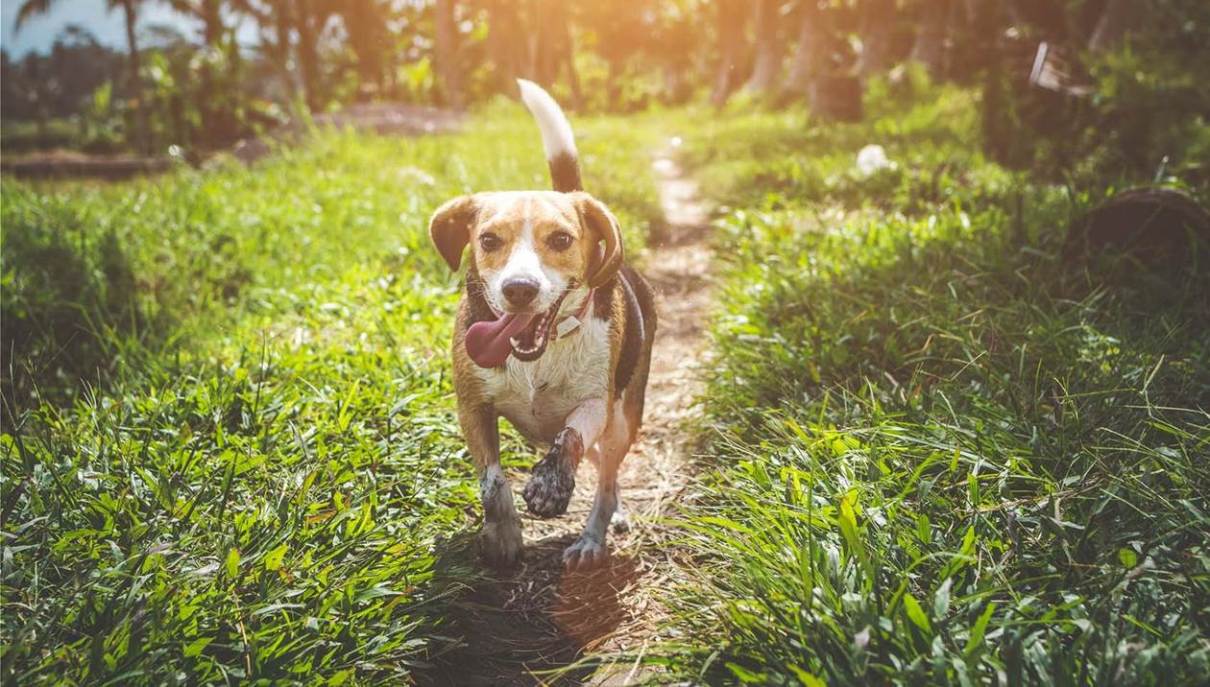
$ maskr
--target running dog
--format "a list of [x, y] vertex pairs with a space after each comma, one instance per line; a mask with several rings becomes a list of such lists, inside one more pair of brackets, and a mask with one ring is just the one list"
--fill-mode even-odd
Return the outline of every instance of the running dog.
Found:
[[538, 123], [555, 190], [476, 193], [450, 200], [435, 211], [428, 230], [435, 246], [452, 271], [458, 271], [468, 244], [467, 272], [453, 339], [453, 376], [461, 428], [478, 472], [484, 519], [480, 540], [482, 554], [491, 564], [509, 566], [519, 559], [522, 548], [521, 525], [507, 478], [499, 464], [498, 418], [503, 415], [531, 443], [548, 449], [533, 469], [522, 495], [532, 515], [545, 518], [565, 514], [574, 487], [577, 468], [585, 455], [597, 466], [599, 478], [593, 507], [580, 538], [563, 552], [564, 565], [571, 570], [591, 568], [607, 560], [606, 534], [611, 523], [619, 530], [626, 528], [617, 481], [619, 467], [636, 437], [641, 423], [656, 320], [652, 290], [640, 274], [625, 263], [619, 222], [604, 204], [582, 190], [577, 150], [571, 126], [556, 101], [538, 85], [519, 79], [522, 100]]

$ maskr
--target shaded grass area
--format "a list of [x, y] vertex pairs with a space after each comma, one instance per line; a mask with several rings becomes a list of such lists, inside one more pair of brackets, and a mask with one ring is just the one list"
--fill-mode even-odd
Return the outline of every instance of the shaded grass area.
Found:
[[[1199, 684], [1210, 678], [1210, 464], [1210, 274], [1198, 263], [1149, 269], [1122, 259], [1065, 264], [1059, 256], [1068, 219], [1106, 191], [1043, 186], [993, 166], [958, 141], [972, 139], [973, 105], [963, 93], [947, 92], [901, 113], [858, 126], [808, 128], [794, 115], [753, 115], [716, 123], [689, 140], [685, 150], [713, 196], [732, 206], [718, 223], [724, 283], [712, 338], [718, 358], [708, 373], [699, 492], [679, 524], [699, 564], [674, 599], [676, 644], [664, 646], [660, 659], [675, 675], [713, 683], [839, 684]], [[884, 144], [897, 166], [866, 177], [852, 168], [857, 151], [865, 143]]]
[[[453, 415], [447, 352], [458, 286], [426, 239], [427, 215], [448, 197], [478, 190], [549, 187], [537, 131], [514, 105], [485, 111], [460, 135], [400, 140], [329, 132], [247, 169], [234, 165], [115, 185], [34, 185], [3, 182], [4, 432], [0, 439], [3, 463], [3, 676], [6, 683], [62, 682], [188, 684], [261, 680], [366, 684], [414, 676], [459, 640], [442, 626], [442, 609], [475, 578], [462, 535], [476, 518], [474, 482]], [[649, 176], [646, 128], [604, 118], [579, 123], [586, 184], [620, 215], [633, 249], [659, 214]]]

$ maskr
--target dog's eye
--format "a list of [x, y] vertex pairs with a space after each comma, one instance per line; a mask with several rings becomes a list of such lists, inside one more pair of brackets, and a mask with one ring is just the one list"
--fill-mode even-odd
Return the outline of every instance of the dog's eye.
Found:
[[565, 250], [570, 247], [573, 241], [572, 235], [563, 231], [559, 231], [551, 234], [547, 237], [546, 242], [552, 249], [560, 251]]
[[503, 243], [502, 239], [497, 235], [490, 233], [486, 233], [480, 236], [479, 241], [480, 245], [484, 251], [490, 252], [499, 248]]

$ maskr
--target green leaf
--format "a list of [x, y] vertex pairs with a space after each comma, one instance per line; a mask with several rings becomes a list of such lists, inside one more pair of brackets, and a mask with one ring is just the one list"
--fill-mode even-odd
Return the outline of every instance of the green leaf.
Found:
[[213, 641], [213, 637], [199, 637], [184, 648], [184, 656], [188, 658], [194, 658], [200, 655], [209, 644]]
[[791, 664], [787, 666], [805, 687], [826, 687], [826, 681], [804, 670], [796, 665]]
[[944, 618], [947, 614], [950, 606], [953, 578], [947, 578], [940, 586], [934, 597], [934, 616], [938, 618]]
[[748, 684], [757, 684], [766, 682], [766, 676], [762, 673], [753, 672], [739, 665], [732, 662], [728, 662], [724, 665], [743, 683]]
[[916, 530], [917, 538], [923, 543], [930, 543], [932, 536], [931, 523], [929, 517], [925, 514], [921, 514], [916, 519]]
[[287, 544], [283, 543], [266, 554], [264, 558], [264, 567], [270, 571], [275, 571], [279, 569], [288, 550]]
[[996, 603], [991, 601], [977, 620], [975, 624], [972, 628], [964, 649], [964, 655], [971, 655], [982, 643], [989, 622], [996, 609]]
[[964, 537], [961, 549], [961, 556], [968, 556], [972, 555], [975, 546], [976, 536], [975, 527], [972, 525], [968, 527]]
[[1118, 556], [1119, 560], [1124, 567], [1133, 568], [1138, 564], [1138, 556], [1134, 550], [1126, 547], [1118, 549]]
[[240, 554], [237, 548], [233, 548], [228, 551], [225, 563], [225, 567], [228, 578], [233, 580], [238, 577], [240, 562]]
[[924, 632], [931, 634], [931, 625], [925, 613], [917, 600], [909, 593], [905, 593], [903, 599], [905, 610], [909, 619]]
[[852, 503], [852, 494], [850, 493], [842, 497], [840, 504], [839, 525], [843, 536], [852, 552], [857, 556], [862, 550], [860, 539], [857, 527], [856, 515]]

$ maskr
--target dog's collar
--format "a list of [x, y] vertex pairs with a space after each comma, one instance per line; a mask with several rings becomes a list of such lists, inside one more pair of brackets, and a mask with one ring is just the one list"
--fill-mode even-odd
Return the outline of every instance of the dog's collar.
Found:
[[585, 320], [592, 305], [596, 289], [591, 287], [587, 293], [581, 306], [575, 314], [569, 315], [556, 322], [554, 326], [555, 330], [555, 335], [554, 340], [559, 340], [577, 331]]

